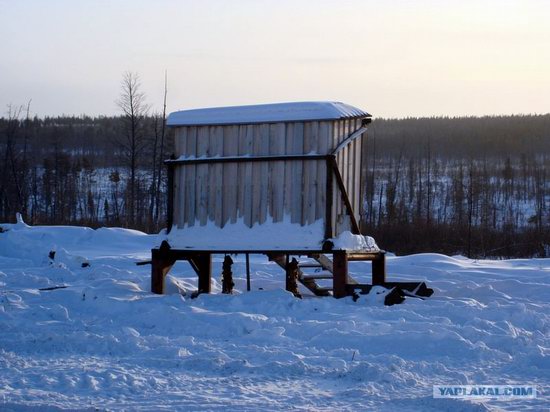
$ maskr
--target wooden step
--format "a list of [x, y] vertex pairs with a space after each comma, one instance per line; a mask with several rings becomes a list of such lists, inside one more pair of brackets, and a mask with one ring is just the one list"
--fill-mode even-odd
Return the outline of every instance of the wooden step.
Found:
[[300, 280], [304, 281], [322, 279], [333, 279], [333, 275], [331, 274], [316, 274], [314, 275], [304, 275], [300, 277]]
[[[331, 259], [325, 255], [321, 254], [313, 254], [307, 256], [319, 263], [303, 263], [298, 265], [299, 276], [298, 281], [315, 295], [318, 296], [330, 296], [333, 289], [332, 287], [320, 287], [315, 281], [324, 279], [329, 280], [333, 279], [333, 263]], [[282, 269], [286, 270], [286, 256], [283, 254], [273, 254], [268, 256], [270, 260], [276, 262]], [[307, 276], [301, 269], [306, 267], [315, 268], [323, 268], [326, 272], [315, 273]], [[348, 273], [348, 284], [352, 285], [357, 284], [357, 282]]]
[[301, 279], [300, 277], [299, 281], [302, 285], [312, 292], [315, 296], [330, 296], [330, 294], [328, 288], [322, 288], [317, 284], [315, 280], [311, 279]]
[[311, 258], [315, 260], [326, 270], [332, 273], [333, 273], [333, 263], [331, 259], [324, 255], [316, 254], [315, 255], [311, 255]]

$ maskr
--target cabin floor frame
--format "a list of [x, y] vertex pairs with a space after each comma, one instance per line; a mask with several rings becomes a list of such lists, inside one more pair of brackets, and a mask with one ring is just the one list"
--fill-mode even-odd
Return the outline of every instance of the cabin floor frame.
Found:
[[[296, 288], [290, 278], [295, 264], [291, 258], [304, 256], [308, 258], [319, 259], [322, 254], [327, 260], [331, 257], [333, 277], [332, 294], [333, 298], [342, 298], [348, 296], [357, 296], [358, 292], [363, 294], [368, 293], [373, 286], [382, 286], [388, 288], [398, 288], [422, 296], [430, 296], [434, 291], [425, 287], [424, 282], [387, 282], [386, 277], [386, 263], [384, 251], [367, 252], [362, 251], [334, 250], [329, 252], [321, 250], [190, 250], [171, 249], [165, 241], [161, 246], [152, 250], [151, 289], [154, 294], [164, 294], [166, 276], [176, 261], [188, 261], [198, 277], [198, 289], [194, 296], [203, 293], [211, 293], [212, 275], [212, 255], [219, 255], [256, 254], [264, 254], [270, 261], [274, 261], [286, 271], [286, 289], [295, 294]], [[372, 284], [359, 284], [349, 276], [349, 262], [356, 261], [372, 261]], [[330, 296], [327, 292], [318, 296]], [[246, 276], [249, 280], [249, 272]]]

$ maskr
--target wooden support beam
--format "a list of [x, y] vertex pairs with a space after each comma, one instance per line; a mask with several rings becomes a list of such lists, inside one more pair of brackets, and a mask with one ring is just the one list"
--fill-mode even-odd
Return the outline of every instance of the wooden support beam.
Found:
[[248, 252], [246, 255], [246, 277], [247, 287], [247, 291], [251, 291], [250, 269], [250, 258]]
[[212, 267], [212, 263], [211, 254], [205, 254], [200, 257], [198, 264], [200, 270], [198, 287], [199, 293], [211, 293]]
[[[285, 288], [287, 291], [291, 291], [291, 285], [290, 264], [290, 257], [288, 254], [284, 256], [285, 282]], [[280, 261], [281, 259], [279, 256], [278, 260]]]
[[151, 289], [152, 293], [159, 294], [164, 294], [165, 288], [165, 278], [167, 274], [175, 262], [175, 260], [165, 256], [164, 255], [161, 250], [155, 249], [152, 250], [151, 271]]
[[290, 154], [284, 155], [268, 155], [252, 156], [248, 155], [238, 156], [203, 157], [199, 158], [165, 160], [164, 163], [168, 165], [180, 165], [203, 164], [226, 163], [246, 163], [255, 162], [278, 161], [296, 161], [319, 160], [327, 159], [327, 155], [319, 154], [304, 154], [294, 155]]
[[212, 261], [210, 253], [206, 253], [202, 254], [198, 254], [190, 255], [187, 259], [193, 268], [196, 272], [198, 276], [198, 293], [211, 293], [212, 267]]
[[385, 252], [351, 252], [347, 254], [348, 260], [349, 261], [372, 261], [378, 259], [380, 255], [384, 253]]
[[333, 296], [336, 298], [341, 298], [347, 296], [348, 272], [348, 264], [347, 255], [345, 251], [335, 251], [333, 254]]
[[361, 128], [357, 130], [352, 133], [347, 137], [332, 151], [331, 155], [335, 155], [345, 147], [352, 142], [357, 139], [362, 137], [363, 133], [365, 133], [367, 130], [366, 126], [362, 126]]
[[380, 253], [376, 258], [372, 260], [372, 285], [382, 285], [386, 283], [386, 262], [384, 253]]
[[346, 189], [342, 176], [338, 168], [338, 165], [335, 156], [329, 156], [330, 161], [332, 165], [332, 169], [341, 195], [342, 200], [344, 203], [347, 211], [350, 218], [352, 233], [358, 235], [360, 234], [359, 226], [356, 220], [352, 206], [348, 195]]

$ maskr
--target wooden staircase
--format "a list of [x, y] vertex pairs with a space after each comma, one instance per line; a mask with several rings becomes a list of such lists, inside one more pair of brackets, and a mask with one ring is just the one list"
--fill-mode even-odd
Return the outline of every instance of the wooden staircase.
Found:
[[[332, 296], [334, 275], [333, 262], [328, 256], [321, 254], [312, 254], [307, 256], [308, 260], [304, 261], [298, 262], [298, 281], [316, 296]], [[286, 271], [287, 259], [286, 255], [271, 255], [269, 259], [276, 263]], [[359, 283], [348, 274], [348, 284], [355, 285]], [[318, 281], [322, 281], [323, 285], [319, 285]], [[330, 286], [325, 286], [326, 283], [330, 283]]]
[[[290, 254], [268, 254], [269, 259], [277, 264], [287, 272], [287, 290], [291, 291], [297, 296], [301, 296], [297, 290], [296, 280], [317, 296], [332, 296], [336, 297], [353, 296], [355, 300], [362, 294], [368, 294], [373, 286], [381, 286], [392, 290], [385, 298], [385, 304], [390, 305], [401, 303], [408, 297], [414, 297], [423, 299], [432, 295], [434, 291], [427, 287], [424, 282], [386, 282], [385, 252], [381, 251], [373, 252], [352, 252], [342, 251], [337, 253], [332, 253], [333, 259], [339, 258], [338, 263], [338, 268], [335, 267], [335, 260], [330, 259], [329, 254], [309, 253], [305, 255], [305, 260], [290, 262]], [[372, 261], [372, 284], [360, 284], [348, 274], [348, 263], [354, 261]], [[295, 279], [293, 284], [291, 279], [293, 275]], [[338, 277], [334, 275], [339, 270]]]

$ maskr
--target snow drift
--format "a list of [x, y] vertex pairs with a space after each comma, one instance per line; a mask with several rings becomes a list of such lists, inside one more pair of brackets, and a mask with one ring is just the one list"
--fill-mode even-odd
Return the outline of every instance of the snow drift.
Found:
[[[403, 280], [426, 280], [437, 293], [427, 301], [413, 299], [400, 306], [384, 307], [376, 293], [353, 299], [309, 298], [298, 300], [284, 290], [284, 274], [278, 266], [262, 257], [252, 259], [252, 292], [245, 293], [244, 261], [236, 257], [233, 269], [237, 292], [232, 296], [215, 294], [192, 299], [181, 293], [196, 288], [196, 275], [183, 261], [172, 269], [172, 295], [159, 296], [149, 293], [149, 266], [136, 266], [135, 261], [149, 258], [149, 249], [157, 244], [158, 237], [123, 229], [29, 226], [21, 222], [14, 225], [1, 224], [0, 243], [0, 410], [25, 410], [29, 408], [153, 410], [268, 410], [287, 409], [342, 410], [444, 410], [476, 411], [494, 408], [543, 410], [548, 404], [545, 389], [549, 385], [550, 259], [479, 261], [433, 254], [388, 258], [388, 271], [392, 278]], [[478, 403], [432, 398], [432, 384], [515, 384], [537, 384], [540, 398], [518, 402], [483, 401]], [[369, 280], [369, 262], [351, 263], [349, 272], [360, 281]], [[221, 273], [221, 255], [214, 260], [214, 273]], [[221, 290], [217, 279], [213, 291]], [[48, 255], [53, 249], [56, 253], [53, 260]]]

